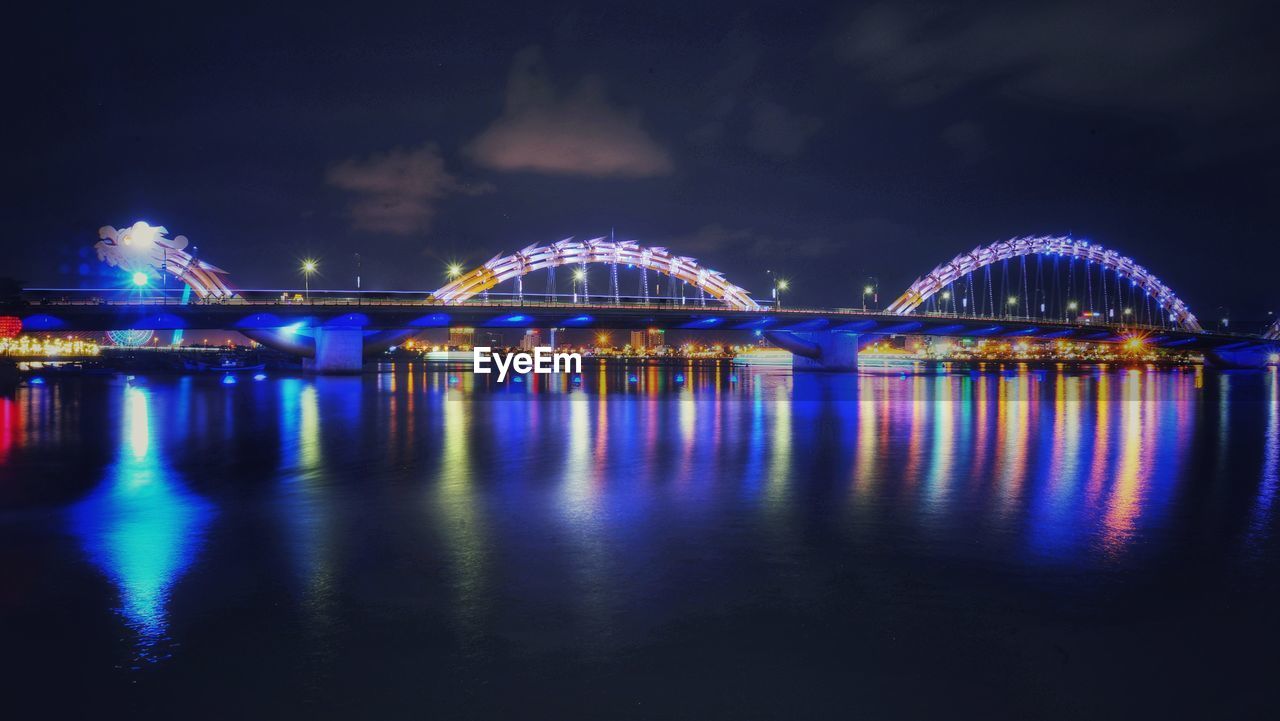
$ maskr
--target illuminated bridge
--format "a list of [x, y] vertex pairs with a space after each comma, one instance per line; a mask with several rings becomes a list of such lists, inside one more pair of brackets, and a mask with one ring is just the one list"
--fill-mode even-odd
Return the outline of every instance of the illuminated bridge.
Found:
[[[229, 282], [227, 272], [187, 252], [185, 237], [167, 238], [165, 229], [140, 223], [120, 231], [104, 226], [96, 249], [101, 259], [129, 274], [135, 289], [116, 291], [30, 290], [0, 313], [19, 316], [26, 330], [44, 331], [223, 329], [238, 331], [264, 345], [304, 357], [319, 371], [355, 371], [370, 356], [425, 329], [455, 327], [502, 328], [756, 330], [793, 355], [797, 370], [856, 369], [858, 348], [870, 337], [905, 334], [1122, 343], [1135, 337], [1150, 346], [1202, 352], [1209, 361], [1223, 366], [1259, 367], [1280, 349], [1280, 324], [1259, 335], [1205, 331], [1185, 303], [1150, 271], [1121, 254], [1086, 241], [1063, 237], [1028, 237], [999, 242], [959, 255], [920, 278], [883, 311], [860, 307], [817, 309], [784, 307], [776, 301], [782, 285], [776, 280], [769, 301], [756, 301], [749, 292], [694, 259], [624, 239], [564, 240], [498, 256], [469, 271], [454, 269], [452, 281], [435, 291], [411, 293], [303, 292], [238, 289]], [[184, 283], [183, 299], [146, 290], [164, 272]]]

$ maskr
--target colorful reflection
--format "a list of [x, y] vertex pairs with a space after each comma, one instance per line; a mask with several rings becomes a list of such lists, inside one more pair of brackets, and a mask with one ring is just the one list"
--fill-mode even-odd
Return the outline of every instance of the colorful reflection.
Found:
[[174, 585], [188, 569], [198, 553], [214, 511], [212, 504], [187, 489], [167, 463], [156, 439], [148, 390], [130, 385], [124, 391], [118, 454], [101, 484], [93, 492], [70, 510], [71, 529], [94, 564], [115, 583], [121, 600], [117, 610], [136, 637], [133, 649], [134, 665], [153, 663], [167, 657], [169, 603]]

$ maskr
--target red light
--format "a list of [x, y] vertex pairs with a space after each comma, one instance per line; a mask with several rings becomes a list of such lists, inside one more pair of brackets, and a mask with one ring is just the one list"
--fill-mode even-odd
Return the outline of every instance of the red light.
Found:
[[0, 338], [13, 338], [18, 336], [22, 329], [22, 323], [20, 318], [13, 316], [0, 316]]

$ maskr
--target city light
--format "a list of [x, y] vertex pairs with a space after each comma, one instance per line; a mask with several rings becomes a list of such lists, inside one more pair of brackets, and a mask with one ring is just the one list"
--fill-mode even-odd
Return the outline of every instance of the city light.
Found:
[[97, 356], [101, 352], [98, 343], [73, 337], [67, 338], [39, 338], [31, 336], [23, 336], [15, 338], [0, 338], [0, 356], [31, 357]]
[[452, 263], [447, 266], [447, 274], [449, 279], [456, 279], [462, 274], [463, 268], [461, 264], [457, 263]]
[[1008, 298], [1008, 304], [1012, 306], [1017, 305], [1018, 303], [1018, 298], [1014, 296], [1012, 296]]
[[575, 270], [573, 275], [574, 279], [579, 281], [583, 280], [586, 276], [585, 270], [581, 269]]
[[778, 289], [784, 291], [789, 288], [789, 281], [785, 279], [780, 279], [778, 282]]
[[308, 303], [309, 301], [309, 280], [311, 275], [317, 270], [318, 264], [314, 259], [305, 259], [302, 263], [301, 270], [304, 275], [304, 290]]
[[145, 273], [141, 272], [136, 272], [132, 274], [132, 282], [134, 286], [141, 287], [145, 287], [148, 283], [148, 279]]

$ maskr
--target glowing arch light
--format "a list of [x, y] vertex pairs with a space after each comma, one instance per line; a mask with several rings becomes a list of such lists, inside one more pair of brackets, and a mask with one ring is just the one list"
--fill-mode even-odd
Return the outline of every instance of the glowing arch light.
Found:
[[957, 256], [950, 261], [936, 267], [932, 272], [916, 280], [906, 292], [887, 308], [888, 312], [903, 315], [909, 314], [932, 296], [943, 291], [950, 285], [970, 273], [1003, 260], [1035, 254], [1068, 256], [1097, 263], [1132, 281], [1152, 298], [1174, 323], [1187, 331], [1204, 332], [1196, 318], [1176, 295], [1145, 268], [1117, 252], [1089, 242], [1061, 236], [1041, 236], [1016, 238], [991, 244]]
[[745, 289], [727, 282], [721, 273], [699, 265], [695, 259], [671, 254], [665, 248], [640, 246], [634, 241], [616, 241], [602, 238], [583, 241], [567, 239], [548, 245], [531, 245], [513, 254], [496, 256], [476, 269], [463, 273], [433, 294], [435, 299], [447, 304], [458, 304], [505, 281], [517, 278], [539, 269], [588, 263], [628, 265], [655, 271], [679, 279], [703, 290], [732, 308], [743, 310], [760, 310], [761, 306], [753, 300]]

